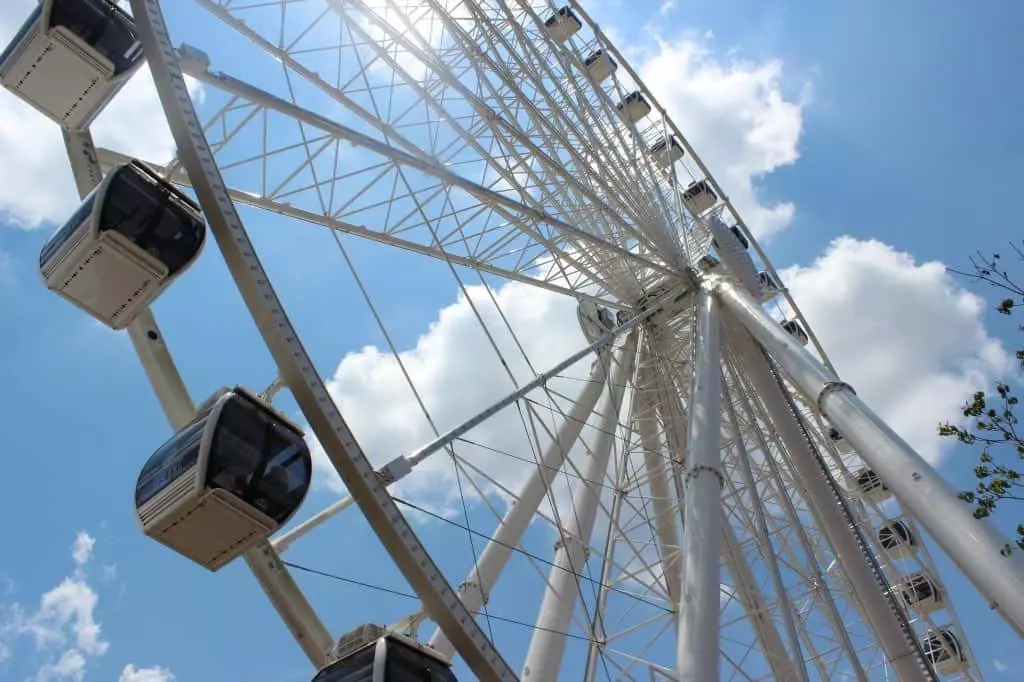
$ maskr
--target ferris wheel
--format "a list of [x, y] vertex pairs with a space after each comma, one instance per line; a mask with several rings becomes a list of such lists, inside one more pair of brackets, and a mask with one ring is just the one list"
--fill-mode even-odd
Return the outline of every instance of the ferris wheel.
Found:
[[[462, 669], [481, 680], [978, 680], [980, 668], [928, 545], [938, 544], [1017, 633], [1024, 631], [1024, 570], [1017, 555], [1001, 557], [1004, 540], [987, 522], [973, 520], [947, 484], [840, 379], [767, 257], [693, 146], [582, 6], [535, 0], [197, 0], [174, 5], [195, 26], [214, 27], [250, 51], [225, 57], [170, 32], [158, 0], [131, 0], [130, 14], [108, 0], [44, 0], [0, 57], [0, 82], [62, 128], [83, 205], [44, 247], [39, 266], [47, 286], [110, 328], [127, 330], [175, 434], [141, 464], [135, 500], [143, 532], [194, 563], [215, 571], [239, 558], [246, 562], [314, 670], [317, 681], [450, 680]], [[383, 336], [431, 436], [401, 456], [364, 451], [286, 313], [235, 206], [265, 212], [285, 230], [299, 221], [329, 230]], [[468, 404], [452, 424], [435, 421], [374, 303], [338, 233], [437, 261], [464, 299], [508, 390], [481, 404]], [[200, 258], [212, 235], [279, 370], [265, 388], [230, 385], [195, 407], [149, 306]], [[284, 554], [341, 514], [361, 514], [406, 582], [407, 614], [385, 623], [374, 613], [354, 614], [349, 631], [330, 633]], [[164, 165], [93, 145], [87, 126], [134, 73], [151, 69], [179, 155]], [[506, 282], [573, 304], [580, 326], [576, 347], [543, 367], [530, 361], [545, 344], [543, 327], [513, 326], [494, 291]], [[394, 492], [442, 459], [459, 501], [457, 513], [439, 513]], [[301, 507], [311, 485], [313, 447], [321, 447], [349, 494], [322, 511]], [[429, 546], [407, 518], [415, 512], [460, 530], [462, 551]], [[204, 85], [199, 117], [185, 75]], [[274, 406], [287, 391], [302, 414]], [[344, 566], [316, 567], [343, 580]]]

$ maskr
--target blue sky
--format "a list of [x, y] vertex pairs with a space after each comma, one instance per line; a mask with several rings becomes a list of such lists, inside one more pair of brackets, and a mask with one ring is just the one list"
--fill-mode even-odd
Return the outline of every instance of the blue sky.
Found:
[[[842, 372], [930, 458], [956, 486], [970, 485], [971, 457], [941, 450], [930, 433], [975, 383], [1003, 372], [997, 346], [1015, 347], [1014, 329], [983, 309], [929, 261], [963, 264], [970, 249], [998, 248], [1020, 234], [1000, 202], [1014, 195], [1024, 157], [1024, 135], [1016, 123], [1024, 98], [1016, 71], [1024, 56], [1016, 28], [1024, 24], [1024, 9], [1009, 1], [983, 4], [913, 1], [898, 3], [728, 2], [622, 3], [606, 0], [588, 9], [628, 53], [686, 133], [695, 126], [691, 141], [734, 197], [751, 181], [750, 203], [763, 208], [792, 204], [792, 218], [779, 219], [766, 243], [776, 267], [789, 268], [790, 286]], [[4, 387], [5, 443], [0, 479], [8, 483], [0, 508], [6, 524], [0, 577], [0, 679], [74, 679], [51, 667], [73, 645], [85, 654], [84, 680], [159, 681], [137, 671], [160, 666], [180, 680], [301, 680], [311, 672], [244, 567], [237, 564], [212, 577], [142, 537], [131, 511], [131, 493], [139, 466], [169, 432], [125, 336], [109, 332], [45, 290], [34, 271], [38, 250], [53, 228], [48, 213], [74, 203], [60, 156], [47, 155], [60, 140], [53, 126], [6, 95], [0, 107], [0, 237], [0, 382]], [[389, 397], [373, 380], [374, 358], [362, 348], [384, 342], [325, 231], [245, 211], [248, 228], [316, 363], [345, 399]], [[154, 308], [193, 395], [199, 400], [223, 384], [238, 383], [259, 389], [273, 380], [272, 365], [214, 247]], [[443, 265], [348, 238], [344, 240], [400, 350], [413, 349], [429, 327], [458, 332], [459, 309], [439, 322], [439, 310], [454, 303], [458, 290]], [[353, 514], [332, 523], [316, 541], [297, 546], [290, 560], [385, 585], [402, 585], [361, 519]], [[1019, 642], [934, 549], [984, 673], [992, 679], [1017, 679], [1024, 673], [1013, 654]], [[386, 622], [409, 612], [412, 602], [304, 576], [301, 583], [336, 634], [366, 619]], [[688, 77], [736, 85], [725, 94], [773, 124], [768, 141], [750, 140], [742, 120], [713, 120], [718, 103], [696, 96], [677, 81]], [[226, 48], [212, 49], [225, 30], [188, 19], [211, 21], [190, 3], [174, 4], [172, 30], [210, 51], [218, 68], [233, 66]], [[90, 613], [47, 610], [39, 598], [59, 586], [79, 597]], [[444, 548], [466, 541], [459, 531], [434, 523], [420, 526], [428, 546]], [[322, 486], [312, 493], [300, 517], [329, 502], [336, 494]], [[532, 621], [530, 608], [508, 600], [493, 607], [506, 615]], [[159, 156], [172, 146], [155, 132], [142, 150]], [[522, 631], [499, 624], [494, 632], [522, 648]], [[37, 642], [43, 625], [69, 640]], [[911, 307], [925, 311], [915, 326], [902, 321]], [[368, 425], [364, 445], [387, 442]], [[104, 134], [116, 141], [123, 132], [112, 118]], [[442, 558], [457, 581], [464, 564]], [[435, 363], [440, 368], [467, 370], [465, 362]], [[553, 343], [556, 349], [575, 347], [573, 337]], [[507, 306], [529, 307], [508, 291]], [[429, 365], [428, 348], [419, 346], [416, 358]], [[888, 366], [909, 373], [878, 376]], [[35, 196], [53, 186], [64, 195]]]

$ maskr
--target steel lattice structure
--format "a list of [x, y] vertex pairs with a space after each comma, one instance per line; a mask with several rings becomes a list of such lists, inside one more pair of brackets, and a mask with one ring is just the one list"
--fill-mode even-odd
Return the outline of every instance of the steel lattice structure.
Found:
[[[246, 43], [251, 52], [216, 71], [199, 48], [174, 48], [157, 0], [131, 0], [133, 14], [180, 156], [157, 171], [193, 191], [280, 373], [263, 398], [287, 388], [352, 495], [244, 555], [246, 561], [311, 663], [320, 669], [336, 657], [335, 642], [279, 554], [347, 507], [359, 507], [422, 604], [393, 628], [415, 634], [446, 655], [457, 655], [481, 680], [981, 679], [968, 639], [924, 542], [926, 530], [1018, 632], [1024, 624], [1024, 582], [1018, 558], [998, 559], [1004, 540], [961, 508], [947, 484], [841, 382], [768, 259], [696, 152], [609, 39], [579, 6], [517, 0], [194, 0], [194, 16]], [[306, 353], [250, 242], [235, 203], [402, 249], [445, 263], [465, 291], [460, 273], [478, 273], [481, 282], [514, 281], [577, 300], [586, 343], [577, 354], [522, 379], [509, 372], [514, 391], [418, 449], [374, 470]], [[491, 525], [474, 529], [489, 540], [469, 556], [464, 575], [445, 575], [387, 490], [432, 456], [448, 456]], [[525, 554], [535, 573], [535, 623], [520, 661], [480, 626], [480, 615], [508, 581], [510, 561]], [[195, 409], [150, 312], [128, 328], [155, 390], [175, 429], [189, 422]], [[512, 490], [474, 460], [475, 430], [511, 405], [522, 415], [521, 441], [500, 445], [529, 465], [521, 484]], [[119, 150], [95, 149], [86, 129], [64, 133], [79, 189], [84, 196], [102, 177], [102, 168], [128, 160]], [[525, 551], [524, 537], [534, 521], [549, 532], [555, 550], [547, 557]], [[204, 119], [197, 116], [183, 73], [205, 85]], [[495, 506], [495, 489], [510, 503]]]

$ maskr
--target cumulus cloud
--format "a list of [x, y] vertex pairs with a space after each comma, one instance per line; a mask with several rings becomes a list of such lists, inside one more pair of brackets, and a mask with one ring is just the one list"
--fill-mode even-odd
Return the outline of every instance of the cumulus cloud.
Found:
[[88, 659], [105, 654], [110, 644], [102, 638], [100, 625], [96, 619], [98, 596], [87, 582], [86, 567], [91, 558], [96, 540], [84, 531], [78, 533], [72, 545], [71, 554], [75, 569], [56, 586], [41, 596], [38, 608], [30, 610], [17, 603], [0, 608], [0, 650], [8, 659], [12, 655], [14, 640], [22, 636], [34, 640], [37, 649], [45, 658], [35, 677], [40, 682], [55, 680], [81, 680], [84, 676]]
[[824, 254], [809, 266], [795, 266], [780, 273], [839, 372], [882, 417], [929, 461], [937, 464], [944, 450], [935, 429], [939, 420], [958, 418], [960, 405], [972, 390], [988, 384], [1011, 368], [1010, 359], [999, 341], [987, 335], [983, 322], [984, 303], [979, 297], [957, 285], [940, 262], [917, 262], [911, 255], [876, 240], [863, 241], [844, 236], [832, 242]]
[[[85, 531], [80, 531], [73, 541], [70, 554], [75, 568], [58, 585], [42, 595], [37, 608], [31, 609], [19, 603], [0, 604], [0, 665], [8, 662], [15, 657], [15, 647], [18, 640], [24, 638], [34, 643], [38, 666], [34, 679], [38, 682], [81, 682], [85, 677], [89, 661], [107, 653], [111, 644], [103, 639], [100, 624], [97, 619], [99, 597], [88, 581], [88, 571], [97, 540]], [[133, 665], [127, 665], [121, 675], [120, 682], [173, 682], [174, 678], [168, 670], [158, 667], [136, 669]]]
[[[515, 389], [478, 322], [468, 299], [460, 295], [457, 301], [441, 310], [437, 319], [418, 340], [414, 348], [400, 351], [402, 361], [440, 432], [450, 429]], [[393, 356], [388, 351], [369, 346], [344, 357], [327, 386], [372, 462], [378, 467], [432, 440], [434, 435]], [[586, 345], [576, 320], [574, 300], [518, 283], [504, 284], [493, 295], [536, 370], [542, 372]], [[487, 447], [459, 445], [458, 453], [514, 490], [530, 472], [538, 441], [542, 447], [550, 441], [543, 425], [536, 424], [536, 439], [528, 416], [513, 405], [470, 432], [466, 438]], [[399, 494], [427, 495], [440, 506], [458, 499], [454, 470], [448, 455], [442, 452], [425, 461], [416, 472], [398, 485]], [[475, 285], [466, 289], [513, 374], [522, 382], [534, 378], [484, 287]], [[589, 370], [590, 361], [582, 360], [551, 384], [552, 388], [574, 396]], [[343, 485], [319, 447], [315, 447], [317, 467], [330, 488], [341, 491]], [[539, 390], [529, 396], [546, 406], [548, 397]], [[551, 411], [538, 406], [538, 413], [550, 424]], [[569, 409], [564, 400], [556, 403], [564, 411]]]
[[92, 552], [95, 545], [95, 539], [83, 531], [80, 531], [76, 537], [72, 549], [72, 556], [73, 560], [77, 566], [82, 566], [88, 562], [91, 557]]
[[697, 150], [755, 234], [765, 236], [784, 229], [792, 220], [796, 208], [789, 202], [768, 203], [759, 195], [757, 180], [767, 174], [796, 161], [803, 124], [803, 109], [808, 99], [809, 85], [805, 85], [799, 102], [787, 99], [782, 90], [783, 63], [778, 59], [757, 63], [736, 59], [720, 60], [701, 43], [688, 39], [669, 41], [658, 38], [656, 53], [641, 54], [639, 75]]
[[168, 669], [157, 666], [146, 668], [135, 668], [134, 665], [130, 664], [123, 669], [118, 682], [174, 682], [175, 677]]
[[[79, 202], [67, 159], [59, 126], [5, 89], [0, 89], [0, 147], [4, 152], [0, 157], [0, 222], [23, 228], [32, 228], [65, 220]], [[164, 117], [149, 70], [144, 65], [93, 124], [92, 131], [97, 145], [109, 147], [152, 162], [165, 162], [172, 158], [175, 147]], [[0, 16], [0, 45], [6, 45], [36, 4], [35, 0], [7, 0]], [[189, 80], [189, 88], [194, 97], [201, 97], [202, 89], [196, 82]]]

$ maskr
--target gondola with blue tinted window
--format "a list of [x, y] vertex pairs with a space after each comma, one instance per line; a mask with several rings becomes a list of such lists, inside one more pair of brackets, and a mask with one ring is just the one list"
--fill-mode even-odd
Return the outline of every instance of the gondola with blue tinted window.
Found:
[[0, 82], [19, 97], [61, 125], [71, 129], [87, 127], [143, 62], [143, 51], [133, 19], [110, 0], [43, 0], [30, 15], [12, 41], [0, 55]]
[[376, 625], [366, 624], [343, 636], [336, 649], [336, 660], [318, 673], [312, 682], [457, 682], [450, 663], [442, 654], [404, 635], [387, 631]]
[[89, 195], [66, 223], [43, 247], [39, 258], [40, 272], [48, 287], [74, 303], [114, 330], [124, 328], [197, 258], [205, 241], [206, 228], [199, 207], [184, 194], [140, 162], [133, 161], [111, 171]]
[[294, 515], [309, 489], [312, 466], [310, 452], [300, 429], [259, 399], [240, 387], [220, 391], [203, 406], [193, 421], [178, 432], [152, 455], [140, 472], [135, 491], [136, 511], [144, 533], [206, 568], [217, 570], [271, 535]]

